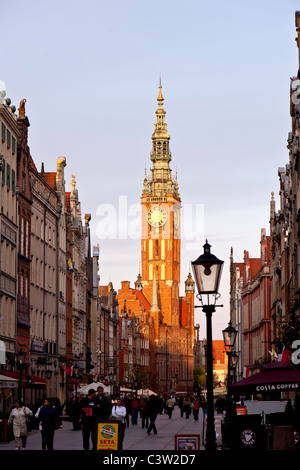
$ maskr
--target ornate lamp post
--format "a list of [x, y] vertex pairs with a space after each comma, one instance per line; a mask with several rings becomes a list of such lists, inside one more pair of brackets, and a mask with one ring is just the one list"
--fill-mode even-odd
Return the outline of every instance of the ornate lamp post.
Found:
[[75, 383], [75, 397], [77, 401], [78, 380], [78, 366], [76, 362], [73, 367], [73, 380]]
[[22, 401], [22, 375], [23, 369], [27, 368], [29, 365], [29, 364], [25, 362], [26, 358], [26, 352], [21, 349], [20, 349], [18, 353], [17, 354], [17, 365], [20, 371], [19, 384], [19, 388], [18, 399]]
[[223, 305], [216, 305], [216, 301], [219, 296], [218, 290], [223, 266], [223, 262], [210, 252], [211, 245], [206, 241], [204, 247], [204, 253], [197, 258], [192, 264], [196, 284], [198, 291], [197, 297], [201, 303], [201, 307], [206, 316], [207, 335], [207, 363], [206, 367], [207, 371], [207, 377], [206, 381], [207, 391], [207, 421], [206, 442], [205, 446], [207, 450], [216, 450], [217, 446], [214, 418], [213, 387], [213, 367], [212, 344], [212, 315], [215, 311], [216, 307], [219, 307]]
[[230, 399], [230, 395], [229, 391], [231, 383], [231, 366], [233, 365], [232, 361], [237, 359], [238, 357], [234, 351], [234, 347], [236, 339], [237, 334], [237, 330], [233, 327], [231, 321], [230, 321], [227, 328], [222, 331], [223, 335], [224, 343], [226, 349], [226, 353], [228, 357], [228, 363], [227, 386], [227, 391], [226, 414], [226, 422], [229, 423], [232, 412], [232, 404]]
[[226, 349], [226, 353], [228, 357], [228, 373], [227, 384], [228, 392], [231, 382], [231, 377], [230, 372], [231, 364], [233, 356], [235, 342], [237, 334], [237, 330], [233, 327], [231, 321], [230, 321], [227, 328], [226, 328], [222, 331], [223, 335], [224, 343]]

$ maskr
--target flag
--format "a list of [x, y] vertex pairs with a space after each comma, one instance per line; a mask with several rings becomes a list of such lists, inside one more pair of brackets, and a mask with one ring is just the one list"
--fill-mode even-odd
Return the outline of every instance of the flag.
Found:
[[69, 271], [73, 271], [73, 266], [71, 258], [71, 256], [68, 260], [68, 265]]
[[249, 376], [250, 370], [249, 368], [245, 367], [243, 369], [243, 377], [246, 378]]
[[68, 374], [66, 375], [71, 375], [71, 367], [67, 367], [62, 364], [60, 364], [61, 368]]
[[268, 349], [268, 353], [272, 356], [270, 357], [274, 357], [277, 358], [278, 356], [274, 349], [271, 350], [273, 351], [269, 351]]

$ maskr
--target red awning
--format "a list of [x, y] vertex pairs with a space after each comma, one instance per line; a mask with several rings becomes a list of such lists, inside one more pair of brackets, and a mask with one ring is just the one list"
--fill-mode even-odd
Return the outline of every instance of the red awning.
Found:
[[[21, 376], [22, 387], [27, 388], [33, 386], [36, 388], [44, 388], [46, 387], [46, 383], [44, 379], [40, 377], [33, 375], [22, 373]], [[19, 381], [20, 381], [20, 372], [16, 371], [12, 371], [4, 369], [0, 369], [0, 374], [4, 375], [8, 377], [13, 378]]]
[[277, 391], [281, 392], [288, 391], [300, 391], [300, 371], [291, 364], [280, 362], [276, 362], [263, 367], [261, 371], [249, 377], [231, 385], [229, 393], [238, 395], [249, 394], [258, 394]]
[[[20, 372], [13, 371], [7, 370], [2, 370], [1, 368], [0, 372], [1, 374], [6, 376], [10, 378], [16, 379], [16, 380], [20, 381]], [[22, 386], [23, 387], [26, 385], [27, 381], [23, 374], [21, 374], [21, 378]]]
[[39, 386], [39, 388], [46, 388], [46, 383], [44, 379], [38, 376], [34, 375], [30, 375], [26, 374], [31, 379], [32, 383], [32, 385], [37, 386]]

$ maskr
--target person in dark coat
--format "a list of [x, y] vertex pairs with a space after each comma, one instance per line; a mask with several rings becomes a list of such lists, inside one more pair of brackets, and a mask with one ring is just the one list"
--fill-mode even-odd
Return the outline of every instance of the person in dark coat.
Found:
[[44, 398], [44, 404], [39, 410], [38, 415], [38, 419], [41, 424], [42, 444], [42, 450], [54, 450], [53, 448], [54, 436], [55, 430], [62, 427], [62, 423], [57, 409], [56, 407], [52, 405], [49, 398]]
[[129, 427], [131, 412], [131, 401], [126, 395], [123, 400], [123, 403], [126, 409], [126, 425], [127, 429]]
[[136, 394], [133, 394], [133, 398], [131, 400], [131, 411], [132, 421], [132, 425], [137, 425], [138, 416], [139, 408], [139, 401]]
[[159, 404], [158, 400], [155, 395], [151, 395], [147, 403], [147, 413], [149, 417], [150, 423], [150, 424], [147, 430], [147, 434], [150, 435], [151, 431], [153, 430], [155, 435], [156, 433], [157, 435], [157, 431], [155, 423], [157, 416], [159, 412]]
[[140, 415], [142, 423], [142, 428], [148, 428], [149, 424], [149, 418], [147, 412], [147, 401], [143, 396], [140, 401]]
[[80, 430], [81, 428], [81, 424], [79, 421], [81, 413], [81, 407], [80, 402], [81, 404], [82, 397], [73, 397], [73, 398], [70, 409], [70, 414], [71, 420], [73, 424], [73, 430]]
[[96, 419], [105, 420], [109, 419], [111, 412], [111, 404], [108, 398], [104, 393], [104, 391], [103, 387], [99, 386], [98, 385], [97, 392], [97, 393], [94, 400], [95, 402], [95, 417]]
[[184, 414], [183, 401], [184, 399], [183, 395], [180, 395], [178, 402], [178, 406], [180, 410], [180, 415], [182, 418]]
[[81, 400], [81, 413], [79, 422], [83, 423], [82, 424], [82, 428], [83, 446], [84, 450], [89, 450], [90, 444], [90, 437], [93, 444], [93, 449], [95, 449], [95, 438], [94, 440], [95, 434], [95, 397], [96, 393], [94, 389], [90, 389], [87, 396]]

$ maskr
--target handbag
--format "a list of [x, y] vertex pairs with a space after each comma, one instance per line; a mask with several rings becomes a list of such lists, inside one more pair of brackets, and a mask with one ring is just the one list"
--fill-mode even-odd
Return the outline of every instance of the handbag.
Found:
[[[109, 417], [110, 420], [116, 420], [116, 418], [117, 417], [113, 416], [112, 411]], [[114, 406], [115, 408], [115, 405]]]

